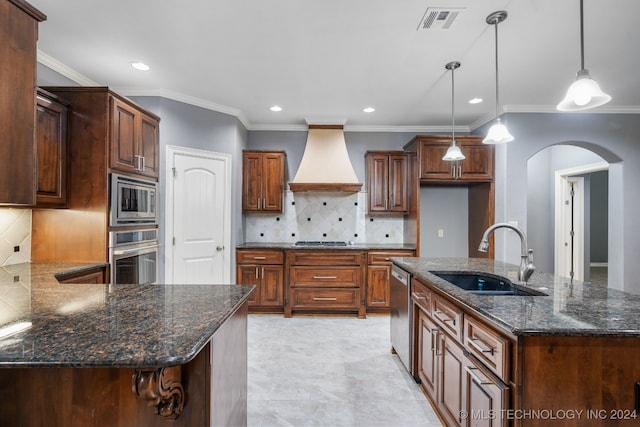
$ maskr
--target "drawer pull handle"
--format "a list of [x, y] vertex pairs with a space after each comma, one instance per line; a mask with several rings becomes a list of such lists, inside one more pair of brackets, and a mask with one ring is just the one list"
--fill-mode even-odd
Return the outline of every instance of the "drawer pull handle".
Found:
[[265, 260], [266, 258], [266, 256], [254, 256], [253, 259], [256, 260]]
[[427, 299], [427, 297], [419, 294], [415, 292], [413, 293], [412, 294], [412, 298], [418, 300], [426, 301]]
[[337, 276], [314, 276], [313, 279], [321, 280], [324, 279], [337, 279]]
[[335, 297], [314, 297], [313, 300], [316, 301], [337, 301], [337, 298]]
[[471, 376], [473, 380], [475, 380], [478, 384], [483, 385], [493, 384], [493, 381], [492, 381], [483, 374], [481, 372], [478, 368], [470, 366], [466, 366], [465, 369], [467, 373]]
[[446, 316], [444, 312], [437, 310], [435, 312], [436, 317], [440, 320], [444, 322], [452, 322], [454, 326], [456, 323], [456, 322], [454, 318], [450, 318], [447, 316]]
[[432, 331], [431, 329], [432, 341], [432, 346], [431, 351], [435, 353], [436, 354], [438, 354], [438, 336], [439, 332], [437, 329], [433, 329]]
[[488, 345], [483, 341], [479, 338], [475, 336], [474, 336], [470, 338], [470, 343], [472, 344], [482, 352], [485, 353], [489, 353], [492, 355], [494, 354], [495, 348], [492, 347]]

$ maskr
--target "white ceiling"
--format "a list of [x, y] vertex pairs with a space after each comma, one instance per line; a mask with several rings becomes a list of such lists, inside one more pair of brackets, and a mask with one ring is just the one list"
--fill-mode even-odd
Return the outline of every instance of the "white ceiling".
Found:
[[[455, 59], [463, 64], [455, 73], [456, 126], [472, 129], [492, 119], [495, 114], [494, 28], [484, 21], [489, 13], [505, 9], [510, 16], [499, 26], [500, 84], [501, 112], [553, 112], [580, 67], [579, 30], [579, 0], [181, 0], [121, 0], [99, 1], [75, 0], [29, 0], [49, 18], [40, 24], [39, 61], [83, 84], [106, 85], [125, 95], [159, 95], [238, 116], [248, 129], [293, 129], [305, 126], [305, 120], [334, 122], [345, 121], [349, 130], [449, 130], [451, 123], [451, 76], [444, 64]], [[640, 39], [640, 0], [585, 0], [585, 66], [613, 100], [593, 112], [640, 112], [640, 57], [637, 43]], [[450, 29], [416, 30], [428, 7], [463, 8]], [[134, 71], [128, 64], [138, 59], [153, 67], [149, 72]], [[473, 106], [466, 102], [476, 96], [485, 101]], [[268, 108], [276, 103], [284, 110], [274, 114]], [[370, 105], [377, 110], [368, 115], [361, 110]]]

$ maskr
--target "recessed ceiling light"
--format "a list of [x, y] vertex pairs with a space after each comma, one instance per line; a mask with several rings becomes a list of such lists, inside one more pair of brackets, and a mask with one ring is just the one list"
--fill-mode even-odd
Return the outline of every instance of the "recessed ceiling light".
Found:
[[371, 107], [367, 107], [363, 109], [363, 112], [367, 113], [371, 113], [375, 111], [375, 108]]
[[151, 69], [150, 66], [142, 62], [131, 62], [130, 65], [135, 69], [141, 71], [148, 71]]
[[483, 99], [481, 98], [476, 98], [478, 97], [474, 98], [470, 100], [469, 101], [470, 104], [477, 104], [483, 102]]
[[283, 110], [282, 109], [280, 106], [276, 105], [275, 105], [271, 107], [270, 106], [270, 110], [274, 112], [278, 112]]

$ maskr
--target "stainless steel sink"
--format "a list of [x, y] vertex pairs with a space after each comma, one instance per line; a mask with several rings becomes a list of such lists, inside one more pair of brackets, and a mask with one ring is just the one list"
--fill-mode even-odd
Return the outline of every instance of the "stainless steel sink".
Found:
[[485, 295], [492, 295], [499, 296], [503, 295], [510, 296], [546, 296], [545, 293], [526, 287], [512, 283], [510, 281], [498, 276], [484, 275], [472, 273], [432, 273], [444, 280], [464, 290], [474, 294]]

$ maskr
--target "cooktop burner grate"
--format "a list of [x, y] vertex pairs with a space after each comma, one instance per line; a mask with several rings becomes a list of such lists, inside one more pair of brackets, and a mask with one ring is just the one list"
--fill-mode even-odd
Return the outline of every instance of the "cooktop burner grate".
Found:
[[347, 246], [347, 243], [343, 241], [298, 241], [293, 245], [298, 246]]

